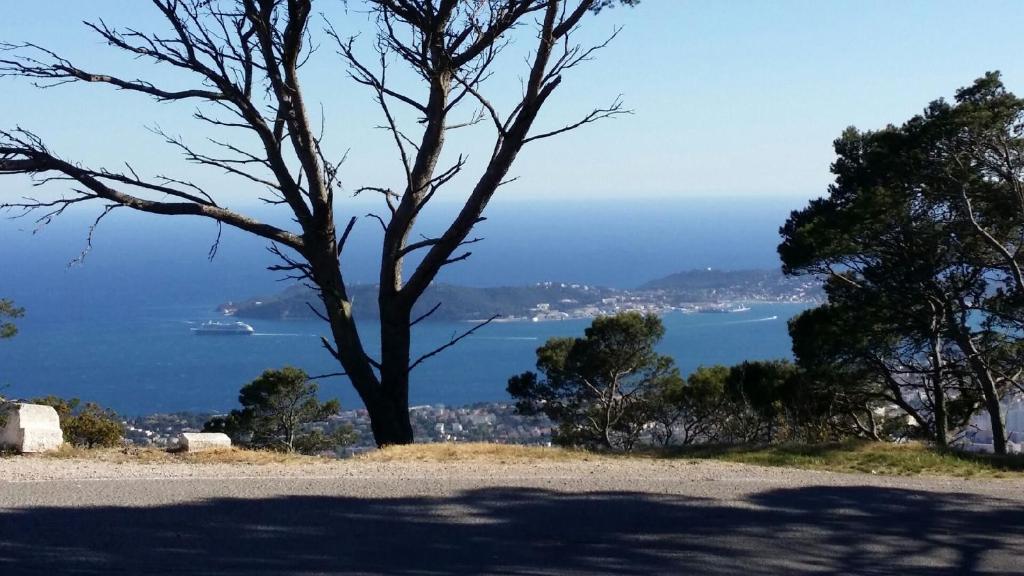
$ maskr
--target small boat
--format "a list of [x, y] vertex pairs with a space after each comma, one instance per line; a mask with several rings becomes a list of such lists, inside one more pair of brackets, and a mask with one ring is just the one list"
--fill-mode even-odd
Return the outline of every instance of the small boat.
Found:
[[750, 311], [751, 309], [750, 307], [744, 306], [740, 306], [729, 309], [728, 312], [733, 313], [737, 313]]
[[197, 327], [191, 329], [194, 335], [252, 335], [255, 329], [250, 325], [243, 322], [226, 322], [208, 321]]

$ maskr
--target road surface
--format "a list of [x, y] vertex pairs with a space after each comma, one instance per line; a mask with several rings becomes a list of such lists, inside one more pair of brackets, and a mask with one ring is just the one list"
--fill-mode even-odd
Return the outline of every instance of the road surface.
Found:
[[1024, 574], [1024, 485], [1019, 481], [904, 478], [820, 473], [707, 462], [624, 460], [579, 462], [493, 463], [342, 462], [323, 466], [157, 465], [107, 464], [35, 458], [0, 458], [0, 575], [208, 574], [212, 575], [299, 574], [825, 574]]

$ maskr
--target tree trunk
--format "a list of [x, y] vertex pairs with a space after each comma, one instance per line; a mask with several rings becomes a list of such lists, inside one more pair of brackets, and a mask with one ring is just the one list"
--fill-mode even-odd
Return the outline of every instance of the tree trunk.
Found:
[[[315, 260], [314, 277], [327, 310], [327, 319], [331, 327], [335, 348], [331, 349], [362, 400], [368, 412], [375, 441], [378, 447], [412, 443], [414, 439], [408, 409], [410, 350], [410, 307], [402, 301], [394, 290], [387, 291], [383, 288], [379, 299], [381, 339], [381, 355], [379, 363], [372, 362], [364, 350], [352, 312], [352, 304], [345, 291], [337, 263], [335, 245], [328, 239], [319, 260]], [[374, 373], [374, 366], [380, 374]]]
[[855, 427], [869, 439], [875, 441], [881, 441], [878, 431], [878, 425], [873, 413], [869, 407], [865, 407], [865, 413], [868, 420], [866, 425], [857, 414], [857, 410], [851, 409], [848, 412], [849, 417], [853, 420]]
[[[367, 409], [377, 447], [413, 443], [413, 434], [408, 409], [410, 339], [409, 307], [397, 300], [395, 292], [382, 293], [380, 301], [381, 359], [379, 363], [372, 363], [365, 351], [352, 312], [352, 304], [345, 291], [337, 261], [337, 250], [331, 236], [319, 246], [327, 246], [319, 251], [319, 259], [312, 259], [314, 280], [318, 286], [327, 311], [327, 319], [331, 327], [335, 348], [331, 350], [341, 365]], [[379, 376], [373, 371], [375, 366], [379, 372]]]
[[1006, 431], [1002, 416], [1002, 409], [999, 395], [995, 379], [987, 364], [977, 347], [968, 329], [962, 323], [956, 325], [955, 339], [961, 350], [967, 358], [969, 366], [980, 386], [989, 416], [993, 442], [993, 450], [995, 454], [1003, 455], [1007, 453]]
[[380, 447], [399, 444], [411, 444], [414, 440], [408, 409], [410, 352], [411, 342], [410, 310], [395, 294], [386, 292], [382, 285], [379, 306], [380, 311], [381, 345], [380, 384], [375, 398], [366, 402], [376, 443]]
[[999, 396], [990, 373], [986, 370], [988, 377], [982, 386], [986, 407], [989, 414], [993, 438], [993, 450], [995, 454], [1003, 455], [1007, 454], [1007, 446], [1005, 425], [1002, 415], [1002, 408]]
[[934, 420], [934, 438], [936, 445], [942, 448], [948, 447], [948, 419], [946, 405], [946, 397], [941, 381], [932, 381], [932, 388], [934, 412], [933, 418]]
[[406, 398], [389, 398], [383, 395], [379, 399], [369, 402], [365, 402], [369, 415], [374, 439], [378, 447], [409, 444], [413, 443], [414, 438], [408, 410], [408, 403]]
[[931, 383], [933, 407], [934, 435], [937, 446], [944, 448], [948, 447], [948, 427], [947, 400], [944, 387], [945, 371], [945, 361], [942, 348], [943, 344], [942, 334], [943, 326], [943, 319], [953, 321], [952, 309], [940, 299], [935, 297], [929, 297], [928, 301], [932, 312], [929, 335], [931, 347], [930, 353], [931, 359]]
[[665, 433], [662, 444], [664, 448], [671, 446], [674, 435], [674, 428], [673, 430], [674, 423], [671, 423], [665, 426]]
[[869, 406], [865, 408], [870, 421], [871, 432], [870, 430], [871, 439], [875, 441], [880, 441], [882, 440], [879, 434], [879, 428], [877, 420], [874, 413]]
[[1007, 454], [1006, 430], [1002, 415], [1002, 408], [996, 384], [995, 379], [985, 363], [980, 357], [970, 337], [966, 335], [965, 344], [970, 345], [969, 362], [976, 377], [979, 381], [990, 422], [993, 440], [993, 450], [995, 454], [1003, 455]]

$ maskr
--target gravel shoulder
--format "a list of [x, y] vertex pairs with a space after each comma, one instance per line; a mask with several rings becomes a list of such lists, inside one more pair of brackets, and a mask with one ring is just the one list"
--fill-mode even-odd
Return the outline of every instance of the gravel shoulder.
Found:
[[158, 492], [148, 491], [144, 486], [191, 481], [224, 488], [216, 493], [224, 497], [259, 495], [261, 486], [280, 486], [274, 493], [302, 492], [317, 484], [328, 488], [319, 492], [356, 494], [374, 497], [401, 497], [409, 494], [447, 496], [466, 490], [489, 488], [537, 488], [569, 492], [629, 492], [691, 496], [731, 500], [742, 499], [760, 491], [785, 488], [865, 486], [984, 496], [1020, 502], [1024, 511], [1024, 484], [1018, 480], [976, 479], [936, 476], [894, 476], [836, 473], [750, 465], [708, 460], [675, 460], [600, 458], [580, 460], [500, 462], [466, 460], [451, 462], [336, 460], [312, 460], [300, 463], [243, 464], [225, 463], [119, 463], [82, 459], [57, 459], [42, 457], [0, 458], [1, 506], [18, 502], [6, 502], [9, 497], [23, 493], [43, 492], [46, 502], [83, 503], [88, 490], [71, 487], [87, 484], [122, 486], [139, 493], [131, 498], [114, 497], [110, 501], [96, 500], [91, 505], [148, 505]]

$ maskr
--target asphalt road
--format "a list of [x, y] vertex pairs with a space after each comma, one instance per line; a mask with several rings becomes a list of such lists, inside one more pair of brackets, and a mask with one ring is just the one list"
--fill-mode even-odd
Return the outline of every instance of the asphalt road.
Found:
[[205, 476], [162, 478], [149, 467], [144, 474], [122, 466], [101, 477], [5, 481], [2, 468], [12, 461], [0, 460], [0, 575], [115, 574], [450, 574], [1024, 574], [1024, 485], [1016, 482], [886, 478], [772, 470], [710, 463], [688, 465], [546, 464], [370, 465], [275, 475], [242, 469]]

